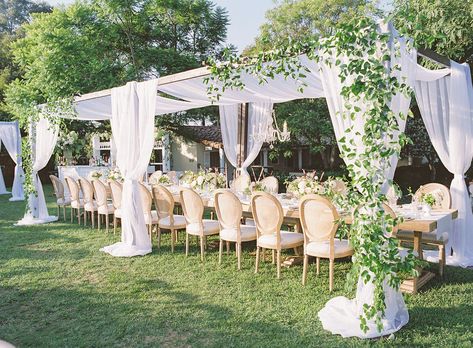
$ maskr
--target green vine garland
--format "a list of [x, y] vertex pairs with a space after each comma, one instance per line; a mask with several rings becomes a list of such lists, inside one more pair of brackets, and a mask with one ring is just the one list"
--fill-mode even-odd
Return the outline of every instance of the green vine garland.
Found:
[[[374, 303], [364, 305], [364, 312], [360, 317], [360, 327], [365, 333], [368, 329], [367, 322], [374, 319], [380, 332], [382, 328], [382, 318], [386, 310], [384, 286], [388, 285], [399, 290], [403, 275], [417, 276], [418, 261], [410, 251], [404, 258], [400, 256], [396, 240], [390, 234], [401, 219], [392, 219], [383, 209], [386, 198], [382, 191], [382, 187], [385, 183], [385, 173], [390, 166], [390, 155], [399, 154], [401, 149], [409, 141], [405, 135], [394, 136], [399, 129], [398, 118], [405, 119], [407, 115], [395, 114], [389, 109], [389, 103], [395, 95], [400, 93], [408, 97], [412, 92], [408, 85], [396, 78], [399, 66], [388, 67], [391, 59], [391, 51], [389, 45], [390, 35], [379, 32], [378, 24], [371, 18], [361, 17], [340, 26], [333, 36], [318, 41], [314, 40], [283, 45], [269, 52], [262, 52], [256, 56], [242, 57], [226, 54], [226, 62], [209, 61], [211, 74], [206, 80], [209, 98], [216, 101], [226, 89], [244, 89], [244, 83], [241, 78], [242, 74], [249, 74], [257, 78], [262, 85], [279, 74], [299, 82], [298, 88], [301, 92], [307, 85], [304, 81], [309, 71], [297, 58], [304, 53], [309, 59], [332, 66], [337, 66], [342, 84], [341, 96], [344, 102], [346, 111], [338, 117], [354, 119], [359, 116], [365, 121], [362, 131], [355, 131], [352, 126], [339, 142], [341, 155], [347, 162], [347, 167], [352, 184], [358, 191], [350, 203], [354, 219], [350, 229], [350, 241], [354, 248], [353, 266], [349, 276], [349, 284], [353, 285], [360, 277], [365, 283], [374, 282]], [[354, 102], [366, 106], [366, 112], [355, 106]], [[353, 135], [357, 138], [358, 144], [353, 140]], [[399, 46], [394, 48], [399, 55]]]
[[[62, 127], [64, 118], [72, 118], [76, 117], [76, 113], [73, 104], [72, 98], [60, 98], [62, 99], [52, 100], [40, 106], [36, 104], [30, 103], [18, 106], [18, 110], [21, 110], [21, 115], [28, 115], [28, 117], [21, 119], [20, 127], [24, 129], [27, 135], [22, 140], [22, 158], [24, 173], [24, 193], [26, 202], [25, 213], [31, 213], [31, 209], [29, 199], [30, 195], [38, 196], [34, 185], [33, 170], [33, 158], [31, 138], [34, 134], [34, 130], [29, 125], [36, 123], [42, 118], [46, 118], [50, 123], [52, 127]], [[33, 130], [33, 135], [29, 133]]]

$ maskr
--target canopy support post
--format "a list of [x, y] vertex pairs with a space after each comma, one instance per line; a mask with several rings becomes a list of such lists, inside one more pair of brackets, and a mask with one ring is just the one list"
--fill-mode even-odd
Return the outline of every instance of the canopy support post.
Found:
[[244, 161], [246, 157], [247, 151], [248, 124], [248, 104], [240, 104], [238, 110], [238, 125], [237, 134], [238, 138], [237, 145], [237, 168], [241, 168]]

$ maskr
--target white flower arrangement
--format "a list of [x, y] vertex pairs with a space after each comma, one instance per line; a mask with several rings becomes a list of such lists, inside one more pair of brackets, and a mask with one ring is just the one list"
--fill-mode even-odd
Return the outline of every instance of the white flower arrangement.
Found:
[[181, 178], [181, 182], [186, 185], [194, 189], [202, 190], [206, 188], [211, 190], [219, 188], [222, 188], [226, 186], [226, 178], [224, 174], [220, 173], [214, 173], [210, 172], [205, 174], [205, 171], [200, 171], [197, 173], [190, 171], [186, 171]]
[[107, 178], [110, 180], [121, 182], [124, 180], [119, 169], [118, 168], [114, 168], [109, 171], [108, 174]]
[[442, 191], [437, 189], [432, 191], [428, 193], [422, 193], [420, 197], [420, 202], [424, 204], [426, 204], [432, 208], [435, 208], [440, 206], [444, 198]]
[[307, 194], [315, 193], [316, 194], [325, 194], [325, 189], [319, 181], [317, 175], [313, 178], [303, 176], [296, 179], [292, 181], [286, 182], [287, 186], [286, 188], [287, 192], [292, 194], [297, 197], [301, 197]]

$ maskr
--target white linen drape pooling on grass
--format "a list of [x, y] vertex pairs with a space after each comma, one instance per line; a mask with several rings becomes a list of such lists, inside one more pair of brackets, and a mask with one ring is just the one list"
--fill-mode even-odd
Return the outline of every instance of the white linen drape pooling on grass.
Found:
[[[454, 176], [450, 188], [452, 199], [452, 207], [458, 210], [458, 217], [454, 222], [454, 229], [450, 236], [447, 251], [447, 264], [465, 267], [473, 266], [473, 216], [467, 187], [463, 176], [471, 164], [473, 156], [473, 90], [470, 71], [468, 64], [461, 64], [451, 61], [450, 76], [446, 76], [449, 70], [431, 71], [419, 67], [415, 87], [416, 97], [423, 120], [432, 143], [443, 164]], [[453, 250], [453, 256], [449, 256], [450, 246]]]
[[55, 221], [59, 218], [55, 216], [50, 216], [47, 209], [45, 198], [40, 178], [38, 172], [46, 166], [53, 153], [58, 137], [58, 126], [50, 123], [46, 118], [41, 118], [37, 123], [30, 126], [30, 133], [32, 144], [32, 155], [33, 159], [32, 174], [32, 180], [37, 194], [30, 194], [28, 199], [29, 211], [25, 214], [24, 218], [16, 224], [19, 225], [40, 224]]
[[[399, 330], [409, 321], [409, 315], [402, 294], [386, 284], [384, 287], [386, 311], [382, 319], [383, 328], [379, 332], [373, 319], [367, 322], [368, 332], [363, 332], [360, 327], [360, 316], [363, 312], [363, 305], [374, 303], [374, 286], [372, 282], [365, 283], [359, 278], [355, 299], [349, 299], [343, 296], [336, 297], [328, 301], [322, 310], [318, 314], [324, 328], [334, 334], [339, 334], [345, 337], [374, 338], [390, 334]], [[341, 94], [343, 84], [349, 85], [351, 82], [349, 78], [342, 84], [339, 77], [340, 69], [335, 63], [329, 66], [322, 61], [319, 66], [319, 73], [316, 69], [311, 71], [320, 74], [335, 134], [338, 142], [344, 135], [349, 142], [352, 138], [360, 151], [363, 151], [362, 139], [365, 120], [362, 115], [366, 110], [366, 105], [361, 101], [351, 101], [352, 107], [357, 106], [360, 110], [353, 121], [351, 118], [343, 118], [342, 115], [345, 111], [345, 104]], [[394, 74], [399, 79], [405, 79], [406, 83], [413, 85], [413, 79], [409, 78], [415, 66], [412, 66], [416, 54], [416, 50], [408, 50], [404, 39], [399, 37], [392, 25], [381, 25], [381, 30], [391, 32], [390, 48], [394, 47], [396, 40], [400, 46], [400, 56], [396, 55], [392, 49], [390, 66], [400, 65], [402, 70]], [[410, 98], [403, 95], [395, 95], [389, 105], [393, 112], [407, 115], [410, 102]], [[387, 181], [393, 178], [398, 159], [398, 155], [393, 155], [390, 160], [391, 166], [383, 174]], [[406, 121], [398, 118], [399, 131], [395, 133], [395, 137], [405, 130]], [[336, 57], [343, 62], [344, 57]], [[352, 127], [351, 131], [346, 133]]]
[[154, 120], [156, 105], [157, 79], [144, 82], [129, 82], [124, 86], [112, 89], [112, 116], [111, 120], [112, 132], [117, 148], [117, 165], [124, 178], [121, 209], [122, 213], [121, 221], [122, 225], [121, 241], [112, 245], [99, 249], [116, 257], [129, 257], [148, 254], [153, 250], [145, 223], [138, 183], [145, 173], [150, 158], [154, 143]]
[[237, 146], [238, 140], [238, 112], [240, 105], [236, 104], [230, 105], [222, 105], [219, 107], [222, 138], [225, 154], [230, 163], [236, 168], [243, 173], [248, 174], [247, 169], [256, 158], [260, 152], [263, 142], [254, 140], [253, 134], [261, 129], [267, 129], [272, 120], [273, 103], [269, 101], [265, 102], [248, 103], [248, 110], [247, 155], [239, 169], [237, 165], [237, 154], [238, 150]]
[[18, 121], [8, 122], [0, 123], [0, 142], [4, 145], [13, 161], [15, 162], [15, 166], [14, 179], [12, 187], [12, 197], [8, 200], [13, 201], [17, 201], [24, 200], [24, 193], [23, 189], [24, 177], [24, 173], [22, 165], [21, 148], [21, 136]]

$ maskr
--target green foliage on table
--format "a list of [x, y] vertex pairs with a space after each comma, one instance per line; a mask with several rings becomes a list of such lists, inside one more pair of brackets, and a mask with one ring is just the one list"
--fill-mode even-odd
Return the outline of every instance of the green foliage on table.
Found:
[[[386, 214], [382, 204], [387, 200], [381, 189], [385, 182], [385, 174], [390, 166], [390, 156], [399, 154], [401, 149], [407, 142], [407, 138], [402, 134], [395, 138], [394, 134], [399, 130], [398, 118], [404, 118], [408, 115], [394, 114], [389, 107], [389, 101], [397, 94], [409, 95], [411, 91], [405, 83], [393, 77], [400, 68], [395, 65], [388, 71], [384, 65], [392, 58], [388, 45], [389, 35], [379, 33], [377, 24], [373, 19], [362, 16], [340, 25], [334, 35], [320, 40], [311, 40], [279, 45], [274, 49], [249, 57], [227, 56], [227, 61], [222, 63], [211, 60], [211, 76], [207, 79], [209, 96], [216, 99], [227, 89], [237, 89], [245, 87], [241, 77], [243, 73], [254, 75], [263, 85], [278, 73], [298, 81], [298, 90], [302, 92], [306, 85], [305, 80], [306, 74], [311, 73], [299, 62], [298, 55], [305, 54], [311, 59], [333, 66], [337, 66], [340, 70], [339, 77], [342, 83], [341, 95], [345, 108], [338, 117], [354, 119], [359, 116], [364, 122], [362, 133], [355, 133], [352, 126], [346, 130], [347, 135], [340, 139], [341, 155], [347, 162], [347, 168], [352, 184], [359, 192], [353, 204], [353, 222], [350, 233], [350, 240], [355, 250], [351, 278], [352, 284], [360, 277], [366, 283], [370, 281], [374, 283], [374, 300], [372, 304], [366, 304], [360, 319], [360, 325], [363, 330], [367, 331], [367, 320], [375, 320], [380, 331], [382, 327], [381, 319], [386, 308], [384, 290], [386, 283], [398, 290], [401, 283], [400, 273], [417, 274], [415, 258], [411, 252], [405, 257], [400, 256], [396, 240], [390, 237], [392, 230], [399, 221]], [[366, 111], [362, 111], [356, 104], [366, 105]], [[354, 135], [359, 143], [349, 140]], [[348, 63], [343, 63], [341, 57], [346, 57]], [[263, 65], [267, 61], [272, 61], [274, 64]]]

